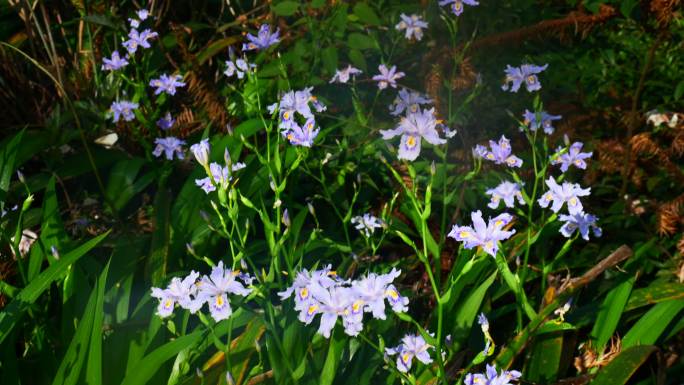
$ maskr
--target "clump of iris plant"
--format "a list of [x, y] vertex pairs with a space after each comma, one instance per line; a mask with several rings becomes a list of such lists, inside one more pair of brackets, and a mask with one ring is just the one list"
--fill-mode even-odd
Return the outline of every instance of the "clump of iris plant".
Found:
[[401, 344], [393, 348], [386, 348], [385, 353], [389, 356], [397, 355], [396, 364], [399, 371], [406, 373], [411, 369], [413, 360], [414, 358], [423, 363], [428, 364], [432, 363], [432, 359], [429, 354], [428, 350], [433, 349], [434, 351], [434, 347], [426, 342], [424, 338], [420, 335], [412, 334], [407, 334], [401, 339]]
[[513, 381], [517, 381], [521, 376], [523, 374], [515, 370], [498, 372], [495, 365], [491, 365], [487, 364], [485, 373], [467, 374], [464, 380], [464, 385], [511, 385]]
[[589, 231], [591, 230], [595, 237], [601, 237], [602, 233], [602, 229], [597, 224], [598, 218], [591, 214], [580, 212], [580, 213], [569, 215], [560, 215], [559, 218], [560, 222], [565, 222], [560, 229], [560, 233], [569, 239], [578, 230], [583, 239], [587, 241], [589, 240]]
[[553, 121], [559, 120], [563, 117], [560, 115], [554, 115], [548, 114], [545, 110], [538, 113], [533, 112], [526, 109], [523, 115], [524, 123], [530, 131], [535, 132], [542, 127], [545, 134], [550, 135], [554, 132]]
[[155, 141], [156, 146], [152, 154], [156, 157], [160, 157], [163, 153], [167, 160], [173, 160], [174, 156], [175, 156], [180, 160], [184, 159], [184, 151], [183, 147], [186, 142], [175, 137], [167, 137], [165, 138], [156, 138]]
[[397, 72], [396, 65], [389, 68], [386, 65], [382, 64], [378, 67], [380, 74], [379, 74], [372, 77], [373, 80], [378, 82], [378, 88], [381, 90], [386, 89], [389, 85], [393, 88], [397, 87], [396, 81], [400, 78], [405, 76], [405, 72]]
[[585, 159], [591, 158], [593, 152], [581, 152], [583, 146], [583, 142], [574, 142], [571, 146], [566, 149], [559, 147], [554, 155], [551, 156], [551, 164], [556, 165], [560, 164], [560, 170], [564, 173], [572, 166], [582, 169], [586, 169], [586, 164]]
[[506, 75], [504, 85], [502, 85], [502, 90], [517, 93], [523, 83], [524, 84], [528, 92], [533, 92], [541, 89], [541, 84], [538, 79], [537, 75], [543, 71], [548, 67], [548, 64], [541, 66], [530, 64], [524, 64], [519, 67], [513, 67], [508, 65], [504, 72]]
[[585, 189], [581, 188], [579, 184], [567, 182], [564, 181], [560, 186], [554, 178], [550, 176], [546, 181], [549, 190], [541, 196], [538, 200], [539, 205], [543, 208], [548, 207], [551, 203], [551, 210], [556, 213], [567, 203], [568, 212], [572, 215], [583, 212], [583, 207], [579, 197], [588, 196], [591, 190], [590, 188]]
[[135, 117], [133, 111], [139, 107], [140, 104], [129, 101], [124, 100], [120, 101], [113, 101], [110, 108], [113, 122], [117, 123], [122, 117], [124, 121], [132, 121]]
[[355, 228], [361, 232], [367, 238], [371, 236], [374, 232], [376, 228], [383, 228], [383, 221], [369, 213], [366, 213], [361, 216], [356, 216], [351, 219], [351, 223], [356, 225]]
[[512, 150], [510, 142], [503, 134], [498, 143], [492, 140], [489, 141], [490, 149], [488, 150], [485, 146], [479, 145], [475, 146], [474, 154], [477, 156], [487, 160], [492, 161], [497, 164], [504, 164], [510, 167], [522, 167], [522, 160], [516, 156], [511, 154]]
[[407, 312], [408, 299], [400, 295], [397, 289], [392, 283], [400, 274], [399, 270], [393, 269], [389, 274], [380, 274], [370, 273], [360, 279], [352, 281], [340, 279], [329, 265], [321, 270], [309, 271], [305, 269], [297, 273], [293, 283], [287, 290], [278, 293], [282, 301], [294, 295], [295, 305], [294, 309], [299, 312], [298, 319], [308, 325], [313, 321], [316, 315], [321, 314], [318, 333], [329, 339], [337, 320], [341, 319], [345, 333], [351, 336], [357, 336], [363, 328], [363, 314], [370, 311], [375, 319], [385, 319], [385, 301], [387, 301], [395, 312]]
[[486, 195], [490, 195], [491, 200], [487, 207], [494, 209], [499, 207], [502, 200], [507, 208], [514, 208], [515, 200], [517, 198], [519, 204], [524, 206], [525, 202], [522, 195], [520, 184], [504, 181], [494, 188], [486, 190]]
[[394, 130], [381, 130], [380, 132], [384, 140], [392, 139], [396, 136], [402, 136], [398, 153], [398, 158], [412, 161], [416, 159], [420, 153], [421, 147], [421, 140], [424, 139], [429, 143], [436, 145], [445, 144], [446, 140], [440, 137], [436, 127], [438, 122], [435, 116], [435, 111], [433, 108], [420, 110], [419, 108], [417, 112], [410, 112], [400, 120], [399, 124]]
[[409, 16], [402, 13], [400, 15], [401, 21], [394, 27], [399, 31], [405, 30], [405, 38], [409, 40], [414, 39], [417, 41], [421, 40], [423, 36], [423, 32], [422, 29], [428, 27], [428, 23], [422, 20], [420, 16], [414, 14]]
[[336, 72], [329, 82], [330, 83], [347, 83], [352, 76], [363, 73], [362, 71], [350, 65], [345, 68], [340, 70], [336, 70]]
[[463, 243], [465, 249], [471, 249], [477, 247], [481, 247], [487, 253], [495, 258], [499, 247], [499, 242], [508, 239], [515, 233], [514, 229], [505, 231], [504, 227], [508, 225], [514, 219], [510, 214], [504, 213], [492, 218], [485, 222], [480, 211], [471, 212], [472, 226], [462, 226], [454, 225], [451, 230], [448, 236], [458, 241]]
[[279, 36], [279, 29], [276, 29], [275, 32], [271, 33], [271, 26], [267, 24], [262, 24], [257, 33], [257, 37], [249, 33], [245, 36], [249, 42], [243, 44], [242, 51], [258, 50], [264, 50], [280, 41]]
[[459, 16], [463, 13], [464, 8], [464, 4], [471, 6], [478, 6], [479, 2], [475, 0], [442, 0], [438, 2], [440, 6], [450, 5], [451, 10], [454, 15]]

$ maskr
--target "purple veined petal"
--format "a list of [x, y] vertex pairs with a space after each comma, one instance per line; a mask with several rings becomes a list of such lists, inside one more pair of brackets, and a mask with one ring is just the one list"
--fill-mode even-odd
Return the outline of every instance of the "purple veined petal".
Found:
[[231, 316], [232, 312], [229, 301], [225, 293], [213, 297], [209, 297], [207, 302], [209, 305], [210, 313], [212, 317], [217, 322], [228, 318]]
[[410, 161], [412, 161], [416, 159], [420, 153], [421, 145], [421, 137], [417, 135], [404, 134], [401, 139], [398, 155], [398, 159], [404, 159]]
[[318, 333], [322, 335], [326, 338], [330, 338], [331, 332], [335, 325], [338, 317], [337, 314], [331, 313], [323, 313], [321, 317], [320, 324], [318, 331]]

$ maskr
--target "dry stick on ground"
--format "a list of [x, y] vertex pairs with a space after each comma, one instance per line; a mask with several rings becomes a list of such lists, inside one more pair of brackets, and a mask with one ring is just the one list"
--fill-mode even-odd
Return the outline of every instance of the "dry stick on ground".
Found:
[[633, 255], [633, 251], [627, 245], [622, 245], [579, 278], [572, 279], [565, 284], [560, 290], [555, 300], [541, 310], [538, 314], [510, 343], [507, 347], [500, 352], [496, 359], [497, 366], [507, 370], [517, 355], [525, 348], [533, 332], [544, 323], [547, 318], [558, 308], [564, 304], [574, 293], [594, 280], [598, 277], [606, 270], [614, 267], [621, 262], [627, 259]]

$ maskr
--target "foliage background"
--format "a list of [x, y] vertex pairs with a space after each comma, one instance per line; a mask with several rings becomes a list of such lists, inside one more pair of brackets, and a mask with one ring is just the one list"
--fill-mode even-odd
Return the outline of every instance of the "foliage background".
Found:
[[[517, 133], [519, 112], [530, 107], [530, 99], [500, 94], [502, 70], [507, 63], [549, 63], [540, 97], [546, 109], [564, 116], [552, 140], [560, 143], [564, 134], [584, 142], [595, 153], [581, 184], [593, 186], [589, 202], [605, 231], [602, 239], [575, 243], [557, 260], [545, 265], [559, 248], [556, 228], [542, 232], [533, 248], [525, 290], [537, 310], [550, 303], [567, 278], [580, 276], [624, 243], [635, 252], [627, 261], [606, 271], [574, 295], [573, 308], [557, 328], [536, 330], [517, 321], [515, 298], [501, 279], [490, 279], [495, 264], [483, 261], [457, 285], [460, 293], [448, 304], [445, 323], [454, 340], [447, 362], [448, 383], [454, 383], [483, 345], [474, 315], [487, 311], [501, 352], [496, 360], [523, 370], [525, 383], [606, 383], [677, 384], [684, 375], [682, 358], [684, 293], [683, 182], [684, 127], [654, 127], [646, 122], [647, 111], [684, 112], [684, 26], [679, 1], [594, 1], [526, 0], [487, 2], [466, 9], [454, 34], [447, 27], [454, 19], [433, 2], [241, 1], [154, 2], [152, 9], [160, 39], [135, 70], [142, 79], [166, 71], [183, 73], [189, 86], [165, 104], [179, 115], [175, 134], [191, 143], [209, 135], [218, 161], [225, 147], [247, 164], [238, 183], [243, 200], [234, 217], [249, 225], [249, 242], [239, 250], [250, 258], [250, 270], [268, 277], [262, 289], [265, 294], [210, 331], [185, 314], [167, 322], [158, 318], [148, 290], [192, 269], [206, 271], [205, 257], [216, 262], [229, 256], [226, 241], [213, 230], [220, 225], [206, 196], [193, 182], [204, 172], [191, 161], [165, 162], [152, 158], [153, 123], [163, 110], [148, 100], [146, 121], [141, 125], [113, 124], [105, 119], [105, 110], [123, 90], [99, 69], [103, 59], [124, 39], [126, 20], [142, 4], [124, 1], [10, 1], [0, 4], [0, 124], [2, 128], [0, 189], [3, 210], [20, 205], [2, 219], [3, 247], [0, 262], [0, 375], [2, 384], [27, 383], [225, 383], [227, 369], [236, 383], [400, 383], [400, 378], [371, 345], [396, 342], [414, 322], [435, 329], [435, 300], [424, 265], [411, 248], [391, 230], [376, 254], [349, 224], [350, 216], [369, 211], [391, 220], [391, 228], [421, 243], [421, 234], [404, 189], [389, 171], [390, 167], [422, 197], [432, 161], [438, 164], [435, 187], [429, 230], [440, 252], [430, 258], [443, 283], [464, 266], [458, 243], [445, 239], [445, 228], [482, 206], [484, 190], [497, 180], [496, 170], [470, 177], [471, 147], [490, 138]], [[411, 298], [410, 318], [371, 323], [368, 339], [350, 339], [336, 332], [329, 342], [298, 322], [294, 313], [273, 294], [287, 285], [287, 278], [273, 268], [274, 245], [269, 243], [269, 231], [281, 242], [275, 254], [308, 267], [331, 263], [347, 277], [395, 266], [405, 271], [399, 288]], [[411, 170], [399, 161], [377, 132], [395, 124], [384, 109], [394, 94], [377, 94], [374, 84], [359, 83], [358, 94], [328, 82], [335, 70], [350, 62], [370, 76], [381, 61], [389, 61], [408, 74], [406, 85], [427, 92], [458, 135], [447, 147], [424, 152]], [[270, 189], [269, 171], [253, 152], [269, 142], [258, 106], [275, 102], [279, 91], [309, 87], [330, 107], [318, 120], [323, 129], [315, 146], [304, 155], [288, 145], [279, 146], [287, 188], [279, 196]], [[228, 46], [239, 46], [245, 34], [264, 22], [279, 26], [283, 37], [277, 52], [253, 56], [259, 75], [236, 88], [221, 74]], [[393, 29], [401, 12], [423, 14], [431, 25], [422, 43], [408, 43]], [[11, 240], [29, 228], [40, 235], [28, 254], [18, 261], [11, 256]], [[120, 138], [112, 148], [99, 147], [93, 140], [113, 131]], [[434, 382], [434, 371], [424, 368], [415, 374], [417, 383]], [[273, 214], [270, 224], [244, 202], [252, 202]], [[281, 222], [282, 208], [288, 208], [293, 223], [287, 235]], [[231, 341], [228, 361], [214, 339]], [[526, 142], [513, 138], [515, 152], [526, 153]], [[515, 350], [515, 336], [525, 341], [524, 349]], [[49, 251], [53, 244], [61, 252], [58, 260]], [[279, 198], [283, 207], [270, 210]]]

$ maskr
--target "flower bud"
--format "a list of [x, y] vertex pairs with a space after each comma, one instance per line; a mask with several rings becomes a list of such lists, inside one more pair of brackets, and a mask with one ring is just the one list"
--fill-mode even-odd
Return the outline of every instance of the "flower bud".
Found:
[[210, 153], [210, 145], [208, 139], [202, 139], [199, 143], [193, 144], [190, 148], [199, 164], [206, 168], [208, 165]]

